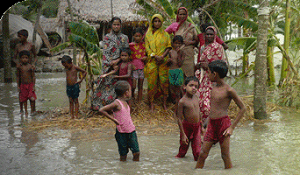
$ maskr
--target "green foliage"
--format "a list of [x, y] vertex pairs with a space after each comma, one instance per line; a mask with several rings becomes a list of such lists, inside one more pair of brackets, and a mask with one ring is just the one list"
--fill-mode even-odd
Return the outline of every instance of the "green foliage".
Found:
[[226, 21], [232, 21], [238, 25], [240, 27], [244, 27], [246, 29], [250, 29], [253, 31], [251, 32], [256, 32], [258, 29], [258, 24], [255, 22], [251, 20], [245, 19], [244, 17], [236, 15], [228, 14], [223, 14], [222, 16], [224, 17]]

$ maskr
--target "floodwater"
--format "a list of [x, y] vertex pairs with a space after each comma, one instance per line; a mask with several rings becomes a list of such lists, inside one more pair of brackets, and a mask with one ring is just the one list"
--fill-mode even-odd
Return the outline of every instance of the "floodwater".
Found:
[[[270, 114], [270, 118], [264, 122], [248, 122], [238, 126], [235, 130], [234, 134], [231, 138], [231, 157], [234, 167], [230, 170], [224, 170], [223, 162], [221, 158], [219, 145], [213, 147], [207, 160], [204, 169], [200, 170], [194, 170], [195, 163], [190, 149], [185, 158], [179, 159], [173, 157], [177, 154], [179, 143], [179, 132], [166, 135], [150, 136], [141, 134], [137, 131], [140, 147], [141, 155], [140, 162], [132, 162], [132, 154], [129, 154], [127, 162], [119, 162], [119, 156], [117, 150], [117, 145], [112, 132], [98, 134], [102, 138], [96, 139], [77, 139], [78, 133], [54, 128], [49, 129], [43, 132], [29, 131], [24, 128], [24, 124], [33, 120], [37, 120], [43, 116], [38, 115], [25, 117], [19, 114], [19, 107], [16, 83], [8, 84], [0, 83], [0, 174], [121, 174], [299, 174], [300, 164], [300, 121], [299, 114], [292, 110], [287, 110], [277, 111]], [[52, 73], [48, 74], [42, 73], [37, 75], [36, 89], [38, 98], [36, 105], [38, 110], [46, 111], [69, 104], [65, 91], [65, 73]], [[243, 90], [242, 86], [237, 85], [239, 93], [245, 95], [252, 92]], [[83, 85], [80, 99], [82, 100], [85, 96]], [[245, 84], [244, 81], [239, 84]], [[28, 104], [29, 112], [30, 108]]]

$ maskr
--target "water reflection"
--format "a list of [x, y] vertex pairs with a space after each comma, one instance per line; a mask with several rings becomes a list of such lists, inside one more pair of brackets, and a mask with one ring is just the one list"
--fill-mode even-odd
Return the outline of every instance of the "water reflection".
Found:
[[[93, 131], [88, 131], [80, 130], [76, 132], [54, 128], [41, 132], [31, 131], [23, 127], [23, 124], [32, 120], [38, 119], [43, 116], [28, 117], [27, 118], [19, 114], [18, 91], [17, 93], [16, 83], [10, 84], [6, 84], [0, 83], [0, 170], [1, 174], [297, 174], [300, 167], [300, 138], [299, 134], [300, 128], [300, 121], [299, 114], [290, 110], [277, 111], [270, 114], [270, 119], [264, 122], [249, 122], [237, 128], [231, 138], [231, 155], [234, 168], [230, 170], [223, 170], [224, 165], [221, 158], [219, 145], [213, 147], [207, 160], [203, 170], [194, 170], [195, 165], [191, 151], [189, 150], [186, 157], [182, 159], [176, 159], [175, 156], [177, 154], [179, 145], [179, 132], [171, 135], [161, 136], [148, 136], [138, 135], [141, 152], [141, 162], [132, 162], [132, 154], [128, 154], [128, 162], [119, 162], [119, 157], [117, 149], [117, 145], [113, 135], [102, 132], [97, 139], [88, 139], [90, 132], [94, 134], [97, 130]], [[67, 104], [67, 97], [65, 93], [65, 73], [58, 73], [56, 74], [37, 74], [37, 110], [47, 110]], [[250, 92], [242, 90], [247, 82], [242, 82], [237, 89], [240, 94], [247, 94]], [[81, 93], [80, 99], [84, 99], [84, 93]], [[115, 129], [111, 127], [111, 132]]]

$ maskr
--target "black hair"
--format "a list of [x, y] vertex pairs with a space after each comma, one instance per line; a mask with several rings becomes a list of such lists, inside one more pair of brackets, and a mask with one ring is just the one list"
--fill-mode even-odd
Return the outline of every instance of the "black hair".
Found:
[[119, 20], [120, 24], [122, 23], [121, 19], [118, 17], [113, 17], [111, 21], [110, 20], [110, 25], [112, 28], [112, 25], [115, 20]]
[[115, 90], [117, 97], [122, 97], [125, 93], [127, 91], [130, 89], [130, 85], [127, 81], [122, 80], [118, 81], [115, 85]]
[[199, 83], [200, 85], [199, 80], [197, 77], [193, 76], [188, 76], [190, 77], [185, 78], [185, 80], [184, 84], [187, 85], [189, 82], [194, 81], [198, 82], [198, 85]]
[[30, 52], [27, 50], [23, 50], [19, 52], [19, 56], [20, 58], [24, 55], [28, 55], [26, 56], [30, 57]]
[[212, 26], [212, 24], [208, 23], [203, 23], [205, 24], [201, 24], [200, 29], [203, 34], [205, 32], [207, 27]]
[[183, 43], [183, 37], [180, 35], [175, 35], [173, 39], [173, 43], [176, 41], [180, 41], [178, 42]]
[[209, 68], [212, 73], [214, 72], [218, 73], [220, 78], [223, 78], [227, 76], [228, 68], [227, 63], [225, 61], [221, 60], [216, 60], [214, 61], [213, 61], [210, 63], [208, 65]]
[[66, 55], [64, 55], [61, 59], [60, 57], [61, 63], [72, 63], [72, 58], [70, 56]]
[[131, 55], [131, 51], [130, 48], [121, 48], [120, 51], [120, 55], [122, 52], [126, 52], [129, 56]]
[[28, 37], [28, 31], [25, 29], [23, 29], [19, 31], [18, 30], [17, 34], [20, 35], [27, 37]]
[[133, 35], [137, 34], [135, 33], [140, 33], [142, 36], [144, 34], [142, 29], [140, 28], [135, 28], [133, 31]]

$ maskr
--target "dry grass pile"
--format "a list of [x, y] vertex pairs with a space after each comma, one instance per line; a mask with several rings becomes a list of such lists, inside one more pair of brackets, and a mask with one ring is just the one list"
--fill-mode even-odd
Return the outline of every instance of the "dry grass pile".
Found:
[[[51, 127], [53, 128], [56, 127], [63, 129], [76, 130], [87, 130], [92, 129], [101, 128], [105, 130], [109, 129], [114, 129], [115, 125], [112, 121], [94, 111], [90, 111], [88, 107], [81, 105], [79, 119], [71, 120], [69, 115], [68, 108], [60, 109], [56, 109], [52, 111], [45, 112], [43, 115], [45, 116], [43, 120], [29, 122], [26, 126], [26, 128], [39, 131]], [[138, 131], [143, 134], [148, 135], [162, 134], [173, 133], [178, 133], [178, 128], [176, 119], [174, 117], [173, 109], [175, 104], [168, 103], [168, 110], [163, 110], [161, 101], [155, 104], [155, 110], [152, 114], [148, 106], [144, 100], [141, 103], [133, 105], [131, 111], [133, 121]], [[241, 122], [244, 122], [250, 120], [255, 120], [253, 117], [253, 96], [241, 97], [247, 109], [247, 110]], [[238, 108], [233, 101], [229, 108], [229, 115], [233, 120], [238, 112]], [[268, 113], [279, 109], [278, 105], [268, 103]]]

